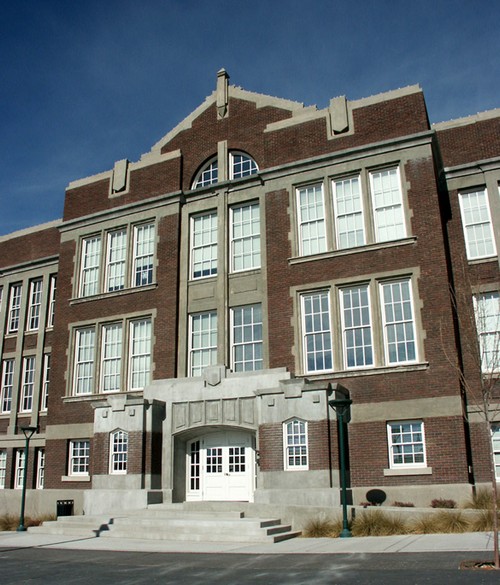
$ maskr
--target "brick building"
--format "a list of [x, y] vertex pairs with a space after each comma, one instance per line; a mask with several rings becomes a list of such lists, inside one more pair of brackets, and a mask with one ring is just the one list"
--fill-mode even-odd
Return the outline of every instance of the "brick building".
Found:
[[[272, 504], [336, 506], [339, 502], [339, 447], [336, 417], [328, 402], [340, 385], [348, 390], [353, 402], [347, 431], [349, 480], [354, 503], [363, 502], [372, 487], [385, 491], [387, 504], [399, 499], [427, 506], [434, 497], [466, 498], [474, 485], [489, 481], [488, 447], [492, 440], [500, 457], [500, 428], [485, 426], [474, 398], [481, 387], [480, 362], [486, 375], [496, 370], [500, 279], [497, 251], [500, 245], [500, 110], [431, 127], [421, 89], [413, 86], [355, 101], [335, 97], [325, 110], [232, 87], [222, 69], [214, 93], [137, 162], [118, 161], [111, 170], [69, 184], [62, 220], [0, 238], [0, 350], [2, 359], [0, 421], [0, 500], [7, 509], [18, 500], [24, 463], [22, 427], [36, 426], [27, 463], [28, 507], [53, 511], [57, 498], [74, 498], [76, 511], [94, 512], [145, 505], [152, 501], [235, 500]], [[475, 324], [468, 319], [479, 308], [487, 318]]]

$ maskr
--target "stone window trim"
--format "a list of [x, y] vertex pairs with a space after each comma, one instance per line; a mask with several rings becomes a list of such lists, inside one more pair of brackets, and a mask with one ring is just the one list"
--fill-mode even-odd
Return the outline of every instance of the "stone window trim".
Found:
[[156, 220], [151, 218], [103, 230], [82, 236], [79, 243], [78, 260], [76, 264], [74, 300], [92, 300], [103, 295], [116, 294], [131, 290], [141, 289], [154, 284], [156, 276], [156, 249], [158, 238]]
[[109, 468], [109, 473], [113, 475], [123, 475], [127, 474], [128, 457], [129, 443], [128, 439], [129, 437], [127, 432], [121, 429], [118, 429], [110, 433], [110, 446], [109, 451], [110, 455]]
[[[296, 346], [299, 350], [296, 359], [296, 371], [309, 376], [320, 376], [326, 373], [334, 375], [356, 373], [365, 374], [370, 372], [395, 371], [403, 367], [426, 367], [426, 362], [422, 361], [424, 332], [421, 325], [420, 306], [417, 284], [419, 270], [416, 269], [409, 273], [398, 274], [394, 273], [369, 275], [364, 278], [360, 276], [359, 280], [328, 281], [305, 287], [294, 287], [291, 292], [295, 308], [295, 314], [299, 316], [297, 321]], [[347, 363], [345, 329], [342, 312], [342, 290], [366, 287], [369, 301], [370, 333], [372, 340], [372, 363], [355, 365]], [[330, 326], [323, 333], [322, 347], [326, 347], [330, 355], [320, 369], [305, 360], [308, 354], [305, 344], [307, 333], [304, 317], [304, 299], [317, 294], [326, 295], [329, 304], [328, 311]], [[394, 360], [394, 352], [389, 356], [387, 330], [389, 326], [393, 329], [405, 328], [405, 324], [387, 323], [386, 319], [383, 296], [384, 292], [383, 287], [392, 283], [407, 283], [410, 296], [411, 318], [406, 326], [408, 331], [414, 330], [412, 340], [403, 338], [394, 341], [402, 343], [400, 352]], [[407, 354], [401, 358], [406, 341]]]
[[90, 462], [90, 439], [71, 439], [68, 444], [68, 462], [67, 477], [72, 479], [68, 481], [78, 481], [89, 476]]

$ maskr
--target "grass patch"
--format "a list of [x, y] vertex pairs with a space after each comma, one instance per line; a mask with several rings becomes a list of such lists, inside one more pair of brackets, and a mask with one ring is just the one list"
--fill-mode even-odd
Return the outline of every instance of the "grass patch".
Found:
[[387, 536], [391, 535], [404, 534], [408, 533], [406, 523], [400, 515], [394, 514], [389, 514], [379, 509], [364, 511], [357, 515], [352, 523], [351, 529], [353, 536]]
[[490, 510], [493, 504], [492, 499], [492, 494], [490, 490], [485, 488], [483, 488], [476, 491], [470, 499], [466, 501], [463, 507], [466, 508], [480, 510]]
[[311, 520], [307, 523], [303, 530], [303, 536], [309, 538], [323, 538], [325, 537], [334, 538], [338, 537], [342, 529], [342, 521], [339, 519], [328, 519], [323, 517], [319, 517]]
[[[0, 516], [0, 531], [14, 531], [18, 528], [19, 524], [19, 515], [6, 514]], [[25, 516], [24, 521], [24, 526], [28, 528], [28, 527], [37, 526], [41, 524], [46, 521], [56, 520], [56, 516], [53, 514], [46, 514], [37, 517], [33, 517]]]

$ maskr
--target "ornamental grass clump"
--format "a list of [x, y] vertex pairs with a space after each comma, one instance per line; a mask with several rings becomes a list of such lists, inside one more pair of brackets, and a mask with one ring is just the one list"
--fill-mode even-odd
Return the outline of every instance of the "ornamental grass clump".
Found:
[[469, 530], [469, 523], [461, 511], [455, 511], [443, 510], [435, 514], [425, 514], [413, 519], [410, 528], [411, 532], [418, 534], [433, 534], [442, 533], [446, 534], [453, 533], [462, 533]]
[[[19, 515], [5, 514], [0, 516], [0, 531], [14, 531], [18, 528], [20, 519]], [[46, 521], [56, 520], [56, 516], [53, 514], [46, 514], [41, 516], [33, 517], [25, 516], [24, 521], [24, 525], [26, 528], [34, 526], [38, 526]]]
[[488, 510], [492, 509], [493, 502], [492, 499], [492, 492], [488, 489], [478, 489], [469, 500], [467, 500], [463, 506], [465, 508], [480, 510]]
[[339, 519], [331, 519], [323, 517], [318, 517], [309, 521], [304, 528], [303, 532], [303, 536], [309, 538], [334, 538], [338, 537], [342, 529], [342, 521]]
[[352, 523], [351, 529], [353, 536], [385, 536], [401, 534], [406, 534], [407, 530], [406, 523], [400, 515], [396, 514], [390, 514], [379, 509], [364, 511], [358, 514]]

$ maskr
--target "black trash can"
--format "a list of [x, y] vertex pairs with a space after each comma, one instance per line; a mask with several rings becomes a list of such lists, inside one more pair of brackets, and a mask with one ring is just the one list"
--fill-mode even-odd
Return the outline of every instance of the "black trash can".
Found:
[[57, 500], [56, 513], [57, 516], [73, 516], [74, 500]]

